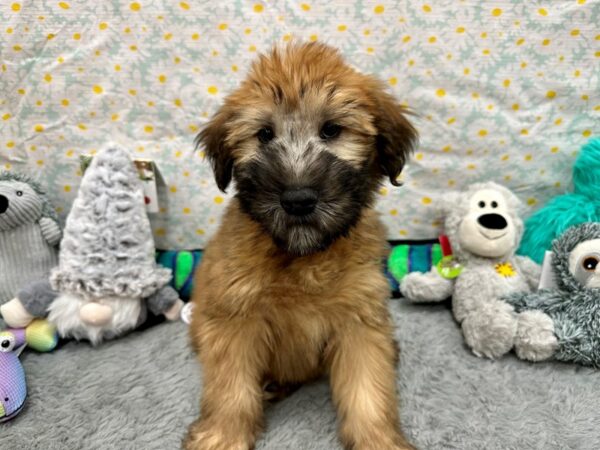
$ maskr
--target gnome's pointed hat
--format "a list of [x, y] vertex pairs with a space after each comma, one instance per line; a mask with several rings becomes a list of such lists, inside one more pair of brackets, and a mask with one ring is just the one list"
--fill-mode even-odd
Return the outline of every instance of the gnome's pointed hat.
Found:
[[76, 199], [67, 220], [59, 256], [59, 265], [51, 274], [50, 280], [54, 290], [79, 294], [89, 298], [110, 297], [148, 297], [168, 283], [173, 275], [170, 270], [158, 267], [155, 261], [155, 249], [149, 221], [145, 211], [143, 191], [136, 168], [127, 152], [115, 146], [111, 146], [98, 153], [85, 173]]

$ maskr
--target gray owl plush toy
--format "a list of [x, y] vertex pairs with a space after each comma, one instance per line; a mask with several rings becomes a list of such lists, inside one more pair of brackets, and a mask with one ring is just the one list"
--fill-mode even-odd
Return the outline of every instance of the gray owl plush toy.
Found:
[[400, 289], [404, 297], [413, 302], [436, 302], [452, 297], [452, 308], [455, 319], [460, 323], [466, 343], [476, 355], [492, 358], [497, 358], [510, 351], [513, 347], [518, 325], [518, 317], [511, 305], [501, 300], [503, 296], [519, 292], [530, 292], [537, 287], [541, 268], [529, 258], [514, 255], [523, 233], [523, 223], [519, 214], [521, 202], [509, 189], [492, 182], [471, 185], [466, 191], [449, 193], [440, 199], [440, 205], [444, 215], [444, 229], [453, 250], [454, 262], [458, 269], [436, 267], [427, 273], [412, 272], [403, 279]]
[[537, 361], [551, 358], [600, 368], [600, 223], [586, 223], [569, 229], [553, 243], [552, 268], [556, 287], [532, 293], [521, 293], [508, 296], [504, 300], [513, 306], [519, 315], [517, 337], [515, 343], [515, 351], [520, 358]]
[[12, 299], [20, 288], [30, 282], [46, 276], [57, 263], [57, 245], [61, 238], [61, 232], [55, 211], [42, 188], [31, 179], [23, 175], [6, 172], [0, 174], [0, 305]]

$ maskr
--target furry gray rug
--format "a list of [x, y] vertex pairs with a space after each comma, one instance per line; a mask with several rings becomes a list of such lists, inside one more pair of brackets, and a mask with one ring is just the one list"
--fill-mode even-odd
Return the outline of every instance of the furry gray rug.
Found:
[[[558, 363], [533, 364], [519, 361], [512, 354], [496, 362], [476, 358], [464, 347], [461, 335], [445, 305], [410, 305], [401, 300], [392, 300], [391, 308], [398, 325], [397, 336], [402, 348], [399, 386], [402, 397], [402, 418], [407, 435], [421, 449], [600, 449], [600, 373], [589, 369]], [[163, 450], [178, 449], [187, 425], [197, 415], [200, 373], [187, 346], [186, 326], [178, 323], [160, 325], [93, 349], [87, 344], [68, 343], [52, 354], [25, 353], [23, 359], [29, 382], [30, 395], [25, 410], [11, 423], [0, 425], [0, 448], [8, 450], [88, 450], [96, 449]], [[335, 415], [326, 381], [321, 381], [304, 387], [267, 411], [267, 429], [256, 449], [339, 449], [335, 433]]]

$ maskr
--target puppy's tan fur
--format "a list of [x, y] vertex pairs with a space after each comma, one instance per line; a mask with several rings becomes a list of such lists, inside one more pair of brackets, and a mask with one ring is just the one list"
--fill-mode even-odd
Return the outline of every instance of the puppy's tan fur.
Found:
[[[277, 247], [268, 233], [240, 209], [239, 201], [235, 198], [228, 207], [219, 230], [207, 247], [203, 261], [196, 275], [191, 337], [203, 369], [203, 390], [200, 419], [191, 426], [183, 446], [188, 450], [242, 450], [252, 448], [263, 425], [263, 386], [268, 380], [283, 384], [307, 381], [326, 373], [330, 375], [333, 398], [338, 411], [341, 439], [348, 449], [411, 449], [399, 430], [395, 367], [397, 359], [392, 326], [386, 306], [389, 288], [380, 266], [385, 254], [385, 230], [371, 207], [365, 207], [357, 224], [325, 250], [304, 256], [293, 256]], [[276, 121], [278, 114], [299, 114], [299, 118], [317, 116], [342, 123], [347, 134], [335, 144], [338, 156], [352, 163], [372, 162], [374, 177], [388, 176], [395, 180], [401, 169], [414, 131], [403, 115], [400, 107], [375, 79], [358, 73], [344, 64], [337, 52], [323, 45], [296, 45], [259, 60], [242, 86], [227, 99], [202, 136], [215, 168], [217, 180], [228, 175], [220, 172], [219, 158], [233, 154], [233, 166], [253, 158], [256, 151], [255, 134], [265, 117]], [[375, 147], [376, 138], [387, 142], [390, 148]], [[397, 158], [385, 159], [385, 152], [398, 152]]]

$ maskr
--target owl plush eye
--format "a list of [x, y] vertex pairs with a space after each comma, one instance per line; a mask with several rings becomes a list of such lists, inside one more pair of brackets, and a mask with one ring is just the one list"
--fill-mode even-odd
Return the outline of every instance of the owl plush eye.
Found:
[[586, 256], [588, 257], [584, 257], [582, 263], [582, 267], [587, 271], [594, 272], [600, 261], [599, 261], [598, 257], [594, 256]]

